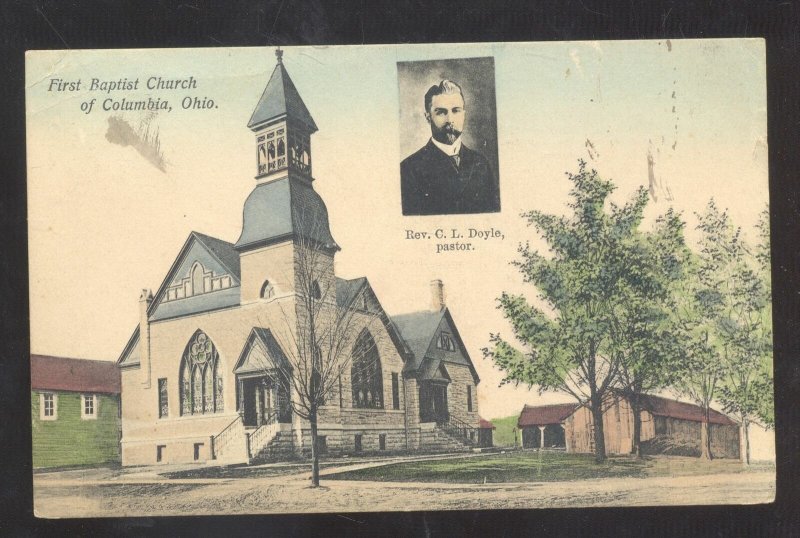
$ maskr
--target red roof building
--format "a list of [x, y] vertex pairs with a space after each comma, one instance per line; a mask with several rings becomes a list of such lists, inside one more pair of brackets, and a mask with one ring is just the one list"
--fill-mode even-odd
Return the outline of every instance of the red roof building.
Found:
[[31, 390], [42, 390], [93, 393], [120, 394], [120, 372], [114, 362], [39, 355], [31, 355]]
[[575, 411], [577, 404], [551, 404], [553, 405], [535, 406], [531, 406], [525, 405], [518, 420], [518, 427], [542, 426], [552, 424], [560, 424]]
[[[640, 398], [641, 410], [641, 427], [639, 441], [644, 452], [680, 455], [700, 455], [701, 426], [705, 419], [702, 408], [694, 404], [657, 396], [642, 394]], [[592, 452], [594, 448], [594, 435], [593, 416], [587, 406], [573, 403], [536, 406], [525, 405], [518, 419], [517, 425], [520, 431], [521, 443], [524, 448], [564, 449], [569, 452]], [[609, 397], [603, 416], [605, 446], [607, 454], [629, 454], [633, 447], [634, 412], [629, 401], [620, 394]], [[739, 458], [739, 425], [726, 415], [712, 409], [709, 413], [708, 421], [711, 443], [711, 451], [718, 457]]]

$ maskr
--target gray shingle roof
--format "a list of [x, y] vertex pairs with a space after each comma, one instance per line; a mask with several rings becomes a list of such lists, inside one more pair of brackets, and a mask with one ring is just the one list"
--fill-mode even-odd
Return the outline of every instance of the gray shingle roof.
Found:
[[282, 239], [288, 239], [296, 234], [315, 241], [329, 248], [339, 249], [330, 232], [327, 209], [321, 197], [306, 183], [288, 177], [257, 186], [248, 197], [244, 205], [242, 233], [235, 245], [236, 249], [244, 250], [261, 246]]
[[299, 121], [314, 133], [318, 129], [311, 115], [299, 94], [283, 64], [279, 62], [275, 67], [262, 95], [248, 123], [248, 128], [285, 116], [292, 120]]
[[352, 301], [359, 290], [367, 281], [366, 276], [348, 280], [336, 277], [336, 295], [337, 305], [344, 307], [348, 306]]
[[424, 311], [392, 316], [391, 318], [395, 325], [413, 353], [413, 360], [406, 365], [406, 370], [417, 370], [421, 364], [443, 316], [445, 311]]
[[239, 254], [235, 249], [233, 244], [226, 241], [197, 232], [192, 232], [207, 248], [229, 271], [233, 275], [240, 280], [241, 276], [240, 271], [240, 261]]

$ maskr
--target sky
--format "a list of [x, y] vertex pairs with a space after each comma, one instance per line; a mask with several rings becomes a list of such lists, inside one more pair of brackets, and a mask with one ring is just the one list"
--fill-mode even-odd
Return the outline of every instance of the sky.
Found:
[[[439, 277], [445, 284], [446, 300], [481, 379], [478, 391], [481, 414], [489, 419], [518, 413], [523, 405], [570, 401], [561, 394], [540, 394], [525, 387], [498, 387], [503, 375], [481, 356], [491, 333], [510, 334], [510, 328], [495, 305], [502, 291], [537, 295], [511, 264], [522, 241], [546, 248], [519, 215], [531, 209], [566, 215], [569, 186], [565, 173], [576, 170], [580, 158], [618, 186], [611, 199], [624, 203], [640, 185], [649, 186], [648, 155], [657, 186], [644, 227], [672, 206], [684, 214], [689, 242], [695, 238], [695, 215], [713, 198], [751, 238], [757, 218], [768, 202], [765, 55], [763, 39], [318, 47], [285, 47], [283, 62], [320, 130], [312, 136], [314, 186], [328, 205], [332, 234], [342, 249], [336, 256], [336, 273], [343, 278], [367, 277], [389, 315], [425, 309], [429, 304], [429, 281]], [[272, 48], [33, 51], [26, 56], [31, 345], [33, 353], [116, 361], [137, 322], [140, 289], [157, 288], [192, 229], [235, 243], [241, 230], [243, 202], [256, 184], [255, 139], [246, 125], [276, 63]], [[502, 212], [484, 215], [409, 217], [401, 216], [399, 167], [401, 126], [396, 62], [494, 56]], [[435, 241], [406, 239], [408, 230], [432, 232], [437, 229], [500, 230], [503, 239], [473, 240], [474, 250], [436, 253]], [[134, 147], [106, 137], [112, 115], [135, 127], [149, 123], [151, 134], [157, 131], [164, 163], [163, 170]], [[141, 99], [166, 99], [173, 110], [154, 113], [103, 111], [103, 100]], [[145, 88], [148, 78], [196, 79], [196, 88], [157, 91]], [[101, 81], [140, 80], [137, 90], [105, 92], [89, 89], [93, 77]], [[76, 91], [57, 91], [56, 79], [82, 83]], [[214, 105], [209, 108], [182, 108], [184, 98]]]

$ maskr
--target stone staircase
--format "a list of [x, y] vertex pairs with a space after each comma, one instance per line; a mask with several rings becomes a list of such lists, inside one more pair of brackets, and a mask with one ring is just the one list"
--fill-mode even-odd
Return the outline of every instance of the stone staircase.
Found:
[[293, 431], [277, 431], [270, 441], [257, 450], [251, 449], [252, 456], [251, 461], [255, 463], [260, 463], [274, 461], [284, 461], [293, 457], [295, 453], [294, 450]]
[[439, 452], [470, 452], [474, 446], [477, 446], [477, 442], [473, 443], [466, 437], [455, 431], [437, 423], [433, 428], [423, 428], [420, 433], [420, 448], [426, 451]]

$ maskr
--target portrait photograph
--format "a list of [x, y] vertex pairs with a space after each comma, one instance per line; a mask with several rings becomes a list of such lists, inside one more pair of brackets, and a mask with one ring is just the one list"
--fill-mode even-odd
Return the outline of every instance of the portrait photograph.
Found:
[[432, 215], [492, 213], [501, 211], [498, 175], [497, 126], [494, 80], [494, 57], [471, 58], [404, 62], [397, 63], [400, 100], [400, 149], [404, 158], [400, 165], [403, 215]]

